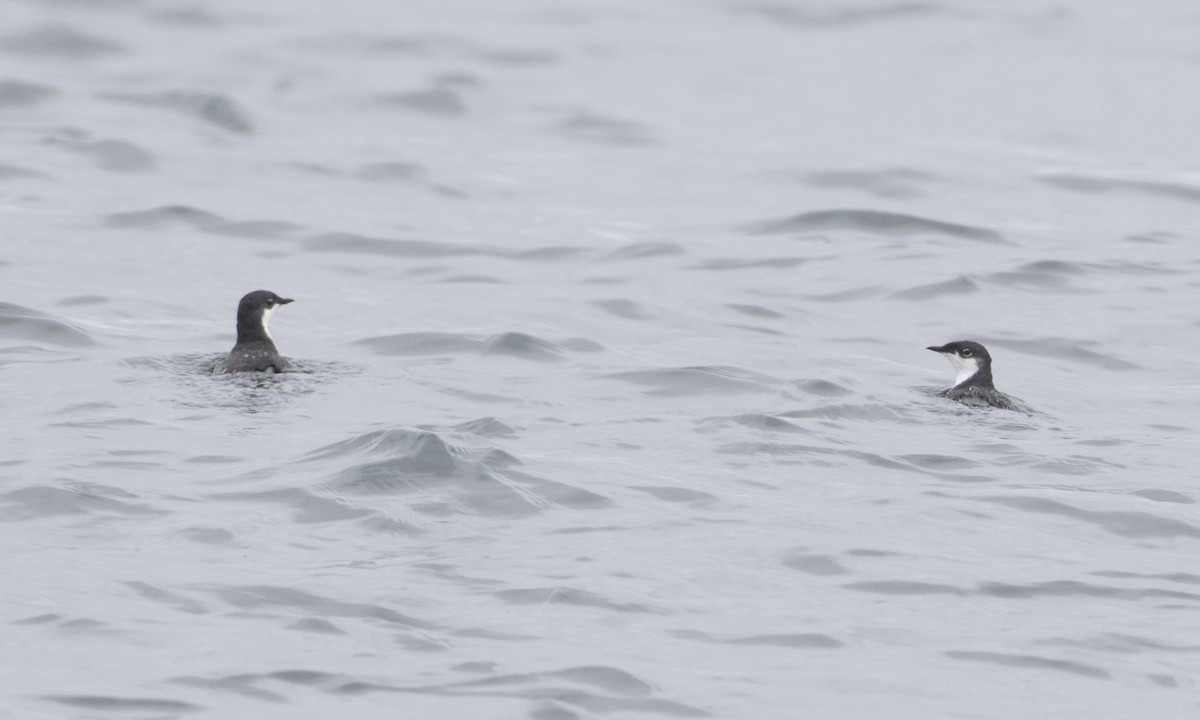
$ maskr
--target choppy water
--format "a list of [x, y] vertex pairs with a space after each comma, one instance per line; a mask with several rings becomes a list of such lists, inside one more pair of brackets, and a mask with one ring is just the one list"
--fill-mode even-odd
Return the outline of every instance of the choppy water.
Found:
[[[1197, 515], [1200, 251], [1200, 13], [1191, 2], [540, 2], [107, 2], [9, 2], [0, 7], [0, 413], [1, 717], [148, 718], [1036, 717], [1193, 718], [1200, 709], [1200, 519]], [[274, 316], [272, 331], [297, 373], [211, 377], [204, 370], [231, 345], [236, 299], [259, 287], [297, 299]], [[966, 337], [989, 344], [999, 387], [1035, 408], [1031, 415], [971, 410], [935, 397], [953, 372], [925, 347]]]

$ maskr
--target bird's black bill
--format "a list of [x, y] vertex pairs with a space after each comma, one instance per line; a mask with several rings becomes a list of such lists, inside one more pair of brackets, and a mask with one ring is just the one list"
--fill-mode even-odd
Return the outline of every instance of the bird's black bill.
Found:
[[940, 346], [929, 346], [925, 349], [932, 351], [942, 353], [944, 352], [944, 348]]
[[277, 302], [281, 305], [285, 304], [289, 304], [295, 301], [292, 299], [279, 298]]

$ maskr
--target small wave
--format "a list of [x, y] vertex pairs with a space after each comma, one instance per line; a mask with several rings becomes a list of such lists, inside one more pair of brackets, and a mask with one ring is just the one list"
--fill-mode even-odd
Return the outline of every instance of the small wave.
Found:
[[1044, 260], [1021, 265], [1015, 269], [990, 274], [986, 276], [988, 280], [1002, 286], [1026, 290], [1051, 291], [1076, 294], [1088, 291], [1072, 286], [1070, 278], [1088, 274], [1093, 269], [1078, 263], [1055, 260]]
[[562, 351], [559, 346], [531, 335], [518, 332], [507, 332], [491, 336], [486, 339], [482, 346], [482, 354], [491, 354], [502, 355], [544, 362], [561, 360]]
[[782, 25], [800, 27], [851, 27], [886, 21], [901, 20], [943, 13], [946, 9], [939, 4], [922, 2], [898, 2], [898, 3], [856, 7], [848, 5], [806, 6], [797, 6], [778, 4], [761, 4], [747, 7], [741, 11], [761, 15]]
[[658, 692], [653, 685], [621, 669], [607, 666], [575, 666], [554, 670], [492, 676], [476, 680], [425, 686], [410, 691], [451, 697], [492, 697], [507, 698], [518, 697], [538, 701], [539, 706], [529, 717], [549, 720], [575, 718], [578, 710], [596, 716], [639, 714], [650, 716], [705, 717], [711, 714], [695, 707], [658, 697]]
[[1097, 667], [1071, 661], [1048, 658], [1039, 656], [992, 652], [970, 651], [946, 651], [945, 655], [954, 659], [982, 662], [1011, 667], [1061, 671], [1093, 678], [1103, 679], [1111, 677], [1109, 672]]
[[848, 188], [887, 198], [911, 198], [925, 194], [920, 185], [932, 180], [934, 176], [915, 170], [898, 168], [878, 171], [864, 171], [832, 170], [808, 174], [804, 177], [812, 186], [834, 188]]
[[487, 336], [453, 333], [417, 332], [382, 336], [357, 340], [353, 344], [367, 347], [379, 355], [404, 356], [460, 354], [499, 355], [539, 362], [554, 362], [562, 360], [567, 351], [594, 352], [601, 348], [598, 344], [584, 338], [571, 338], [561, 344], [551, 342], [522, 332], [508, 332]]
[[561, 586], [511, 589], [496, 591], [492, 593], [495, 597], [517, 605], [536, 605], [561, 604], [609, 610], [626, 613], [664, 613], [661, 609], [642, 603], [617, 602], [588, 591]]
[[[739, 456], [771, 456], [777, 458], [776, 463], [801, 464], [823, 467], [852, 467], [858, 464], [895, 471], [925, 475], [943, 482], [966, 483], [985, 483], [996, 482], [996, 478], [983, 475], [960, 473], [953, 462], [941, 456], [925, 455], [891, 456], [849, 448], [827, 447], [822, 445], [785, 442], [787, 435], [781, 434], [781, 430], [795, 437], [799, 432], [811, 436], [817, 432], [799, 425], [791, 429], [772, 424], [765, 427], [750, 424], [753, 429], [775, 433], [773, 440], [754, 439], [728, 442], [716, 447], [716, 451], [723, 454]], [[968, 462], [959, 466], [971, 467]]]
[[959, 456], [928, 453], [898, 456], [898, 459], [920, 468], [938, 472], [953, 471], [973, 469], [979, 466], [978, 462]]
[[462, 245], [420, 240], [383, 238], [372, 237], [346, 232], [329, 232], [311, 236], [302, 242], [302, 247], [307, 250], [321, 252], [340, 252], [399, 257], [443, 257], [481, 254], [482, 250]]
[[49, 56], [72, 60], [89, 60], [100, 56], [120, 53], [126, 49], [122, 46], [109, 40], [82, 33], [68, 26], [55, 24], [37, 27], [22, 33], [8, 35], [0, 39], [0, 48], [11, 53], [34, 56]]
[[242, 609], [288, 611], [301, 611], [308, 615], [324, 618], [334, 617], [372, 620], [403, 628], [436, 629], [437, 625], [399, 612], [379, 604], [349, 602], [286, 587], [263, 585], [248, 585], [244, 586], [224, 586], [213, 588], [212, 593], [228, 604]]
[[369, 55], [425, 55], [436, 50], [458, 50], [462, 43], [457, 37], [443, 35], [371, 35], [351, 33], [332, 34], [302, 39], [294, 44], [305, 50], [343, 52], [354, 56]]
[[400, 162], [388, 162], [372, 163], [362, 166], [354, 175], [361, 179], [376, 182], [409, 182], [424, 178], [428, 172], [426, 167], [418, 163]]
[[118, 488], [91, 483], [72, 483], [66, 486], [56, 487], [42, 485], [25, 487], [0, 495], [0, 517], [9, 520], [23, 520], [68, 515], [86, 516], [92, 518], [109, 515], [145, 515], [166, 513], [138, 500], [138, 496]]
[[394, 429], [360, 435], [315, 451], [307, 458], [307, 462], [337, 460], [342, 464], [363, 455], [377, 458], [338, 469], [322, 487], [337, 494], [345, 502], [356, 505], [355, 496], [405, 496], [409, 498], [408, 508], [416, 512], [439, 517], [462, 512], [486, 516], [528, 515], [554, 505], [577, 508], [606, 507], [610, 501], [594, 493], [519, 471], [520, 460], [497, 448], [470, 449], [452, 445], [435, 432]]
[[1096, 346], [1098, 342], [1057, 337], [1046, 337], [1027, 340], [1012, 340], [994, 341], [1001, 346], [1017, 350], [1035, 356], [1062, 359], [1099, 367], [1108, 370], [1132, 370], [1139, 369], [1139, 365], [1110, 355], [1087, 349], [1088, 346]]
[[451, 89], [443, 87], [434, 87], [429, 89], [384, 95], [377, 98], [380, 103], [443, 117], [454, 117], [466, 115], [468, 111], [466, 103], [462, 99], [461, 94]]
[[1059, 260], [1041, 260], [1020, 265], [1017, 271], [1034, 274], [1058, 276], [1071, 275], [1079, 275], [1088, 271], [1082, 263]]
[[820, 633], [780, 633], [760, 635], [734, 637], [722, 639], [700, 631], [674, 631], [672, 635], [683, 639], [700, 640], [715, 643], [740, 646], [759, 646], [814, 649], [828, 649], [844, 647], [844, 643], [828, 635]]
[[736, 424], [756, 430], [768, 432], [801, 433], [807, 433], [811, 431], [779, 417], [772, 415], [749, 413], [726, 418], [718, 418], [717, 422], [731, 421]]
[[636, 242], [608, 252], [604, 259], [619, 261], [638, 260], [652, 257], [673, 256], [684, 254], [684, 248], [677, 243], [662, 241], [654, 242]]
[[377, 354], [394, 356], [455, 354], [479, 351], [483, 341], [476, 336], [453, 333], [431, 332], [413, 332], [355, 340], [353, 344], [367, 347]]
[[87, 306], [107, 304], [111, 302], [111, 298], [101, 295], [81, 295], [77, 296], [73, 296], [61, 299], [57, 304], [60, 306]]
[[552, 245], [504, 253], [498, 253], [505, 257], [516, 260], [554, 261], [575, 258], [581, 256], [586, 252], [584, 248], [570, 246]]
[[832, 420], [844, 420], [895, 421], [903, 419], [902, 413], [895, 408], [881, 403], [856, 404], [850, 403], [837, 403], [814, 408], [809, 408], [787, 411], [778, 414], [783, 418], [812, 418]]
[[783, 564], [787, 567], [809, 574], [820, 576], [830, 576], [846, 574], [850, 571], [835, 558], [829, 555], [805, 552], [791, 552], [783, 558]]
[[1194, 602], [1200, 601], [1200, 594], [1175, 590], [1167, 590], [1156, 588], [1132, 588], [1108, 586], [1069, 580], [1056, 580], [1043, 582], [1021, 584], [1001, 582], [982, 582], [975, 593], [984, 596], [1018, 599], [1032, 599], [1046, 597], [1062, 598], [1066, 597], [1093, 598], [1138, 601], [1150, 598], [1160, 599], [1183, 600]]
[[907, 580], [883, 580], [851, 583], [841, 586], [847, 589], [875, 594], [903, 596], [910, 595], [967, 595], [966, 591], [951, 585]]
[[1151, 488], [1141, 490], [1133, 491], [1129, 494], [1158, 502], [1180, 504], [1196, 504], [1196, 499], [1185, 493], [1171, 490]]
[[[374, 521], [380, 518], [376, 509], [354, 506], [340, 498], [325, 496], [302, 488], [285, 488], [276, 490], [218, 493], [208, 496], [212, 501], [246, 503], [264, 503], [281, 505], [292, 510], [296, 523], [325, 523], [349, 520]], [[389, 518], [385, 527], [377, 523], [375, 530], [391, 533], [416, 534], [419, 530], [414, 525]]]
[[927, 284], [892, 293], [891, 297], [906, 300], [923, 300], [947, 296], [952, 296], [972, 294], [979, 291], [978, 285], [968, 277], [960, 276], [953, 279], [937, 283]]
[[111, 213], [106, 218], [106, 224], [113, 227], [128, 228], [151, 229], [157, 230], [175, 223], [187, 225], [201, 229], [207, 229], [226, 222], [224, 218], [210, 212], [184, 205], [169, 205], [146, 210]]
[[838, 303], [856, 301], [881, 295], [885, 292], [885, 288], [880, 286], [864, 286], [856, 288], [828, 293], [808, 294], [806, 298], [818, 302]]
[[737, 258], [715, 258], [703, 261], [691, 267], [700, 270], [723, 271], [764, 268], [788, 269], [810, 262], [811, 258], [803, 257], [776, 257], [752, 259], [736, 257]]
[[9, 339], [18, 339], [67, 347], [84, 347], [97, 344], [84, 330], [44, 312], [11, 303], [0, 302], [0, 338]]
[[1064, 174], [1046, 174], [1037, 178], [1042, 182], [1060, 188], [1084, 193], [1127, 192], [1148, 195], [1196, 203], [1200, 203], [1200, 188], [1183, 184], [1166, 182], [1107, 178], [1095, 176]]
[[195, 7], [181, 7], [166, 7], [147, 10], [147, 19], [160, 24], [194, 28], [215, 28], [224, 24], [222, 20], [215, 15], [205, 10]]
[[860, 209], [838, 209], [808, 212], [781, 219], [752, 224], [747, 230], [752, 234], [806, 233], [838, 231], [855, 231], [891, 236], [937, 235], [996, 244], [1013, 244], [994, 230], [897, 213]]
[[484, 61], [492, 64], [506, 66], [545, 66], [557, 64], [560, 60], [558, 55], [549, 51], [518, 48], [508, 49], [490, 49], [477, 52], [475, 56]]
[[1113, 534], [1137, 538], [1200, 537], [1200, 528], [1183, 521], [1139, 511], [1089, 511], [1047, 498], [1019, 496], [999, 496], [978, 499], [982, 502], [988, 502], [1032, 513], [1059, 515], [1095, 525]]
[[649, 126], [640, 122], [616, 118], [599, 116], [584, 112], [564, 119], [555, 124], [554, 130], [573, 139], [586, 142], [620, 146], [635, 146], [652, 145], [658, 143]]
[[1125, 571], [1095, 571], [1091, 574], [1101, 577], [1125, 579], [1151, 579], [1196, 586], [1200, 586], [1200, 575], [1191, 573], [1179, 572], [1166, 574], [1140, 573]]
[[254, 127], [248, 118], [246, 112], [232, 99], [224, 95], [193, 91], [173, 91], [154, 93], [123, 93], [113, 92], [101, 93], [99, 97], [112, 101], [166, 109], [174, 111], [229, 132], [240, 134], [249, 134], [254, 132]]
[[784, 319], [786, 316], [780, 313], [758, 305], [748, 304], [737, 304], [731, 303], [724, 306], [741, 314], [756, 318], [771, 319]]
[[629, 371], [610, 374], [603, 377], [624, 381], [651, 388], [648, 392], [655, 395], [678, 396], [714, 394], [734, 394], [746, 392], [763, 392], [775, 389], [779, 382], [769, 377], [735, 367], [699, 366]]
[[207, 606], [179, 592], [169, 590], [141, 581], [126, 581], [122, 584], [137, 593], [142, 597], [150, 601], [159, 603], [182, 612], [195, 615], [207, 614], [210, 610]]
[[807, 394], [819, 397], [828, 398], [843, 397], [854, 394], [852, 390], [844, 386], [829, 380], [818, 378], [810, 378], [792, 381], [788, 384]]
[[512, 427], [492, 417], [483, 417], [455, 425], [451, 429], [457, 432], [463, 432], [485, 438], [505, 438], [514, 437], [518, 434]]
[[102, 140], [74, 140], [56, 140], [55, 143], [71, 151], [90, 158], [98, 168], [115, 172], [141, 172], [155, 169], [155, 157], [142, 147], [128, 141], [112, 139]]
[[[527, 717], [542, 720], [566, 720], [579, 717], [580, 710], [591, 716], [628, 715], [687, 717], [705, 717], [710, 714], [698, 708], [662, 698], [653, 685], [621, 669], [602, 665], [576, 666], [522, 673], [499, 675], [493, 674], [495, 663], [477, 661], [457, 664], [455, 670], [485, 675], [479, 679], [405, 686], [385, 682], [374, 676], [367, 677], [305, 669], [293, 669], [222, 676], [182, 676], [171, 679], [178, 684], [193, 687], [220, 689], [263, 700], [282, 701], [288, 698], [259, 686], [283, 683], [301, 686], [340, 697], [357, 696], [370, 692], [402, 693], [435, 697], [467, 698], [526, 699], [534, 705]], [[425, 651], [447, 649], [443, 644], [429, 641], [427, 633], [413, 633], [397, 639], [408, 648]], [[485, 637], [514, 640], [527, 638], [476, 630], [463, 630], [458, 635], [466, 637]]]
[[727, 644], [743, 646], [763, 646], [812, 649], [810, 648], [829, 649], [844, 647], [844, 643], [828, 635], [820, 633], [776, 633], [776, 634], [736, 637], [721, 641]]
[[687, 488], [666, 486], [632, 486], [632, 489], [644, 492], [662, 501], [701, 507], [711, 505], [718, 501], [717, 496], [704, 492]]
[[151, 230], [159, 230], [175, 225], [189, 226], [206, 233], [236, 237], [259, 237], [274, 238], [284, 236], [297, 230], [301, 227], [287, 221], [265, 220], [232, 221], [208, 211], [184, 205], [170, 205], [144, 210], [113, 213], [106, 216], [105, 223], [111, 227]]
[[599, 300], [591, 301], [591, 304], [618, 318], [637, 321], [649, 319], [649, 316], [644, 312], [639, 304], [630, 300], [622, 299], [611, 299], [607, 300]]
[[48, 695], [42, 697], [51, 701], [91, 711], [102, 711], [110, 713], [167, 713], [173, 716], [178, 713], [204, 710], [202, 706], [172, 699], [91, 695]]
[[[6, 164], [0, 164], [0, 180], [27, 178], [44, 178], [48, 177], [42, 173], [25, 168]], [[2, 261], [0, 265], [5, 265], [10, 264], [6, 261]]]
[[58, 93], [55, 89], [46, 85], [5, 79], [0, 81], [0, 107], [28, 107], [36, 105]]

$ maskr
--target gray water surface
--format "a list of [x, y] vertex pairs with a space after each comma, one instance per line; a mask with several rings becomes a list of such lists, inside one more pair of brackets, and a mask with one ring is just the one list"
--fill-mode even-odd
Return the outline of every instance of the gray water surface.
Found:
[[[1200, 11], [1184, 0], [1131, 4], [1083, 2], [474, 2], [11, 2], [0, 8], [0, 558], [0, 718], [832, 718], [1195, 717], [1200, 708], [1200, 518], [1196, 509], [1200, 334]], [[232, 345], [237, 298], [260, 287], [297, 299], [273, 316], [271, 331], [295, 373], [212, 377], [206, 370]], [[954, 374], [927, 346], [969, 337], [991, 348], [998, 387], [1032, 407], [1030, 414], [973, 410], [936, 397]]]

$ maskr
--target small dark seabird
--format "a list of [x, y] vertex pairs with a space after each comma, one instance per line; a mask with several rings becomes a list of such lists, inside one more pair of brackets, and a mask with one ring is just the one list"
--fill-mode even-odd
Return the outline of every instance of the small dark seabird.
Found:
[[992, 360], [987, 350], [982, 344], [972, 341], [954, 341], [941, 346], [931, 346], [926, 349], [942, 354], [947, 358], [956, 371], [955, 386], [939, 394], [945, 397], [971, 406], [982, 407], [987, 406], [1009, 410], [1023, 410], [1019, 404], [1011, 398], [995, 389], [991, 369]]
[[218, 362], [213, 371], [218, 374], [244, 372], [282, 372], [288, 365], [287, 360], [280, 355], [268, 331], [268, 321], [272, 311], [294, 300], [283, 298], [270, 291], [258, 290], [246, 294], [239, 303], [237, 314], [237, 340], [228, 357]]

